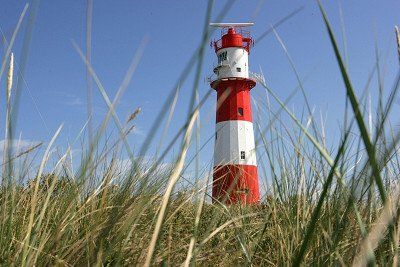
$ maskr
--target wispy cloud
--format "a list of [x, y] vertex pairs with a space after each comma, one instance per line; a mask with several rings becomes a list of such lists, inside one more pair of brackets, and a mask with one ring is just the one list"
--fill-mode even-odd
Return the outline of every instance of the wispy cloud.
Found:
[[[16, 153], [18, 153], [23, 152], [23, 151], [33, 147], [36, 146], [41, 143], [40, 141], [25, 139], [12, 139], [14, 140], [10, 140], [9, 146], [11, 143], [11, 149]], [[6, 141], [5, 139], [1, 140], [0, 141], [0, 154], [3, 154]]]
[[84, 104], [84, 103], [80, 97], [75, 96], [71, 96], [70, 98], [69, 96], [69, 100], [68, 98], [65, 103], [69, 106], [83, 106]]
[[85, 105], [85, 103], [80, 96], [77, 95], [72, 93], [61, 91], [56, 91], [55, 93], [60, 96], [63, 100], [63, 102], [64, 104], [69, 106], [80, 107]]
[[143, 136], [145, 135], [143, 129], [140, 127], [136, 125], [135, 126], [131, 132], [132, 133], [136, 135]]
[[[160, 163], [155, 166], [156, 161], [155, 159], [151, 157], [146, 156], [144, 157], [136, 157], [135, 160], [139, 161], [142, 169], [143, 173], [145, 173], [151, 170], [156, 173], [159, 172], [161, 173], [169, 171], [172, 169], [173, 165], [172, 163], [164, 162]], [[130, 159], [124, 158], [126, 159], [121, 159], [117, 160], [116, 164], [116, 168], [120, 171], [124, 172], [130, 170], [132, 164]]]
[[[11, 151], [10, 150], [11, 153], [10, 158], [8, 158], [7, 162], [12, 161], [14, 161], [22, 156], [25, 156], [33, 152], [34, 153], [40, 148], [43, 143], [39, 141], [36, 141], [24, 139], [14, 139], [9, 141], [8, 145]], [[0, 140], [0, 165], [5, 163], [4, 162], [5, 152], [5, 148], [6, 140], [2, 139], [4, 140]]]

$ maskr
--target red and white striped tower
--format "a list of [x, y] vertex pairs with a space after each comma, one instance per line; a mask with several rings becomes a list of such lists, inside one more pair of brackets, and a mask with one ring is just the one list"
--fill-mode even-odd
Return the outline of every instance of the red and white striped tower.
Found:
[[243, 27], [254, 25], [250, 23], [230, 24], [226, 23], [212, 23], [211, 26], [222, 27], [222, 38], [212, 42], [219, 62], [214, 69], [217, 78], [211, 82], [211, 87], [217, 91], [216, 131], [215, 136], [214, 161], [213, 186], [212, 194], [214, 200], [222, 201], [229, 204], [237, 203], [246, 204], [257, 203], [260, 199], [253, 125], [250, 97], [250, 90], [257, 84], [254, 80], [249, 78], [249, 70], [248, 57], [253, 41], [249, 33], [244, 31]]

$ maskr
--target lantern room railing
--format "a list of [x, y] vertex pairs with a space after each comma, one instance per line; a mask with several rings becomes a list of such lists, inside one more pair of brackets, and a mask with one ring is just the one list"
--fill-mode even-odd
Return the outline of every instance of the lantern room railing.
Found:
[[[254, 42], [250, 35], [250, 31], [248, 31], [244, 29], [241, 27], [234, 27], [236, 34], [238, 34], [242, 36], [243, 45], [241, 46], [248, 52], [250, 52], [250, 48], [254, 45]], [[228, 33], [229, 27], [225, 27], [221, 29], [221, 38], [217, 40], [212, 40], [210, 44], [211, 47], [215, 47], [214, 48], [216, 52], [220, 49], [222, 48], [222, 37]]]

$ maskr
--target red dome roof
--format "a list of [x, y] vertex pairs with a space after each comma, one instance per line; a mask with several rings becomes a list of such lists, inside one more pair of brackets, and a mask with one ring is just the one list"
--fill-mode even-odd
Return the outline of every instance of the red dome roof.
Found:
[[236, 32], [235, 28], [231, 27], [230, 26], [225, 34], [223, 30], [222, 37], [222, 38], [218, 40], [213, 42], [214, 43], [214, 47], [216, 52], [221, 49], [231, 47], [240, 47], [244, 48], [248, 52], [250, 52], [250, 47], [253, 43], [253, 41], [249, 34], [246, 32], [246, 37], [243, 36], [244, 30], [243, 32], [241, 28], [239, 33]]

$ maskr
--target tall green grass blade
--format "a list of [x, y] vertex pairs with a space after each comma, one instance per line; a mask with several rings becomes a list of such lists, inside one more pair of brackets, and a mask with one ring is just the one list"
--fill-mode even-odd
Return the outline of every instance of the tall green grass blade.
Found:
[[[180, 153], [177, 161], [168, 183], [163, 199], [154, 230], [150, 243], [148, 251], [145, 262], [144, 266], [150, 266], [159, 236], [163, 222], [166, 210], [168, 209], [169, 200], [175, 185], [179, 178], [185, 162], [186, 154], [190, 144], [191, 135], [194, 124], [198, 118], [200, 110], [196, 109], [188, 114], [193, 114], [187, 120], [189, 123], [186, 129], [185, 135]], [[192, 97], [190, 106], [188, 110], [192, 111], [195, 100], [195, 96], [197, 91], [201, 72], [201, 68], [203, 60], [204, 53], [204, 49], [208, 39], [209, 33], [208, 26], [210, 22], [211, 16], [211, 12], [213, 4], [213, 0], [209, 0], [208, 3], [206, 13], [206, 20], [205, 18], [203, 37], [198, 56], [198, 67], [196, 72], [194, 85]]]
[[372, 144], [360, 110], [360, 106], [359, 104], [348, 75], [334, 36], [332, 30], [325, 12], [319, 0], [317, 0], [321, 12], [328, 32], [331, 43], [335, 53], [336, 59], [338, 63], [346, 89], [346, 92], [351, 104], [363, 141], [366, 148], [373, 173], [380, 195], [383, 203], [386, 199], [386, 194], [380, 173], [377, 164], [375, 152], [375, 148]]
[[315, 232], [317, 223], [322, 207], [322, 205], [329, 192], [330, 187], [332, 183], [335, 172], [335, 169], [338, 165], [339, 161], [343, 155], [345, 149], [348, 136], [350, 132], [347, 132], [339, 148], [332, 167], [326, 181], [323, 186], [323, 189], [318, 200], [317, 205], [313, 211], [310, 221], [306, 229], [306, 231], [300, 250], [294, 259], [293, 266], [300, 266], [312, 237], [313, 233]]

